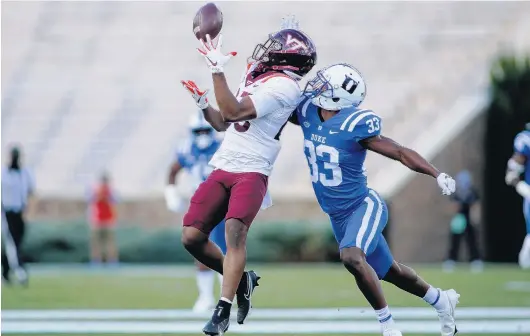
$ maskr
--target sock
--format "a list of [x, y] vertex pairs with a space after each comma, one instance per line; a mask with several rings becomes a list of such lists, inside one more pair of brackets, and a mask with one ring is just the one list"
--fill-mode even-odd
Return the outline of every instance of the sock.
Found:
[[232, 301], [224, 297], [221, 297], [220, 300], [221, 301], [225, 302], [231, 305], [232, 303]]
[[519, 261], [518, 259], [519, 264], [523, 269], [530, 268], [530, 234], [527, 234], [524, 240], [523, 245], [519, 253]]
[[212, 317], [212, 321], [217, 323], [226, 318], [229, 317], [232, 305], [231, 301], [223, 297], [219, 300]]
[[427, 292], [423, 298], [423, 300], [439, 311], [445, 309], [446, 305], [446, 303], [441, 296], [441, 290], [430, 286]]
[[214, 287], [213, 289], [215, 278], [214, 272], [210, 270], [206, 270], [204, 271], [197, 271], [196, 277], [197, 285], [199, 292], [199, 297], [204, 298], [214, 298]]
[[385, 307], [379, 310], [375, 310], [379, 323], [381, 324], [384, 329], [393, 324], [394, 322], [388, 306]]

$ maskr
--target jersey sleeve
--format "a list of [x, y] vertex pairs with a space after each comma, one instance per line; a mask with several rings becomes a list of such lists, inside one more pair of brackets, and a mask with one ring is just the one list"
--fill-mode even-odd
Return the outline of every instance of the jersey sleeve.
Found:
[[358, 142], [368, 138], [380, 135], [381, 131], [382, 121], [380, 117], [370, 110], [363, 110], [354, 112], [350, 119], [352, 120], [348, 122], [348, 118], [347, 118], [341, 129], [351, 132], [351, 135], [356, 142]]
[[176, 152], [176, 154], [175, 161], [179, 163], [181, 167], [186, 168], [190, 168], [192, 164], [191, 159], [190, 161], [191, 149], [191, 141], [192, 140], [188, 139], [182, 143], [178, 148]]
[[266, 80], [256, 92], [249, 96], [253, 103], [256, 110], [257, 118], [260, 118], [283, 108], [291, 106], [294, 108], [300, 100], [301, 92], [297, 84], [292, 79], [282, 76], [278, 76]]
[[530, 158], [530, 132], [521, 132], [515, 137], [514, 142], [514, 152], [518, 153], [527, 157], [528, 158]]

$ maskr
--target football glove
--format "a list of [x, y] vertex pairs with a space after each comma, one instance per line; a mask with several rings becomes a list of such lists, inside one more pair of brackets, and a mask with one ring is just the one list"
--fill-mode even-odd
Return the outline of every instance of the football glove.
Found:
[[450, 195], [454, 193], [456, 189], [456, 183], [454, 179], [450, 176], [444, 173], [442, 173], [436, 178], [438, 185], [442, 191], [443, 196], [444, 195]]
[[520, 175], [525, 171], [525, 167], [514, 159], [510, 159], [507, 165], [507, 169], [505, 177], [505, 181], [507, 185], [515, 186], [520, 179]]
[[208, 89], [203, 91], [200, 90], [197, 85], [193, 81], [189, 80], [186, 81], [182, 80], [181, 83], [186, 90], [190, 93], [196, 104], [198, 108], [202, 110], [206, 109], [209, 105], [208, 98], [207, 100], [207, 95], [209, 91]]
[[515, 186], [516, 191], [524, 198], [526, 199], [530, 199], [530, 185], [528, 184], [524, 181], [519, 181]]
[[206, 62], [210, 69], [212, 73], [224, 73], [223, 66], [229, 61], [231, 57], [232, 57], [238, 54], [235, 52], [230, 52], [227, 54], [223, 54], [221, 51], [222, 43], [223, 39], [222, 35], [219, 35], [218, 42], [215, 46], [211, 39], [209, 34], [206, 35], [206, 42], [201, 39], [200, 41], [202, 48], [197, 48], [198, 52], [205, 58]]
[[182, 212], [184, 209], [184, 203], [181, 198], [178, 194], [177, 187], [174, 185], [167, 185], [164, 192], [166, 203], [167, 209], [173, 212]]
[[506, 173], [505, 178], [505, 183], [510, 186], [515, 186], [520, 179], [520, 173], [516, 173], [518, 172], [508, 170]]

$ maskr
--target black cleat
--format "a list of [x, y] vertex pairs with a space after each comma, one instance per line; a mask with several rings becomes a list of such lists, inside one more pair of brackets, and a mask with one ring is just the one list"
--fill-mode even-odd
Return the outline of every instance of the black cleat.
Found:
[[261, 278], [253, 271], [244, 272], [244, 274], [236, 294], [237, 298], [238, 309], [237, 314], [237, 324], [243, 324], [250, 311], [252, 307], [251, 302], [251, 297], [255, 287], [259, 286], [258, 281]]
[[213, 315], [211, 319], [205, 326], [202, 330], [204, 334], [213, 336], [222, 335], [228, 330], [230, 323], [230, 312], [231, 304], [223, 301], [219, 301], [214, 311]]
[[230, 324], [229, 317], [227, 317], [219, 321], [210, 320], [203, 329], [203, 333], [207, 335], [214, 336], [223, 335], [228, 329]]

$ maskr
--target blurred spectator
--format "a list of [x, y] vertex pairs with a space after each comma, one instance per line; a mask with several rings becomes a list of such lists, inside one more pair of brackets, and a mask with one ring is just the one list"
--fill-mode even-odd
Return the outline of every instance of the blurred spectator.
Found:
[[472, 177], [469, 171], [463, 170], [456, 175], [456, 192], [450, 197], [454, 204], [454, 210], [455, 214], [450, 225], [451, 231], [450, 246], [447, 259], [444, 264], [445, 271], [452, 271], [459, 254], [461, 240], [465, 236], [468, 248], [472, 271], [481, 271], [483, 267], [478, 247], [476, 230], [471, 220], [471, 211], [473, 207], [478, 205], [479, 196], [473, 184]]
[[107, 173], [102, 173], [97, 184], [93, 188], [90, 193], [88, 208], [89, 212], [89, 220], [91, 227], [91, 240], [90, 244], [91, 262], [96, 265], [100, 264], [103, 260], [103, 253], [105, 256], [104, 260], [108, 263], [113, 264], [118, 264], [118, 252], [115, 240], [116, 212], [115, 207], [116, 200], [115, 193], [110, 183]]
[[33, 194], [34, 188], [34, 181], [29, 171], [21, 165], [21, 151], [19, 147], [13, 146], [10, 151], [10, 155], [8, 165], [2, 168], [1, 185], [2, 229], [2, 237], [4, 249], [1, 260], [2, 270], [2, 280], [6, 283], [10, 283], [10, 270], [13, 269], [16, 277], [19, 282], [23, 284], [27, 284], [28, 277], [23, 265], [23, 259], [21, 256], [21, 247], [26, 229], [26, 225], [24, 219], [24, 212], [28, 203], [29, 197]]

